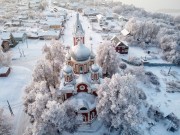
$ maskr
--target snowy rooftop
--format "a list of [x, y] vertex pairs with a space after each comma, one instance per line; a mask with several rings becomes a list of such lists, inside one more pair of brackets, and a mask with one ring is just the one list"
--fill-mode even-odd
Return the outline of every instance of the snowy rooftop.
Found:
[[125, 36], [126, 36], [131, 33], [127, 30], [125, 29], [124, 29], [120, 32]]
[[96, 97], [94, 95], [82, 92], [78, 93], [77, 95], [75, 95], [67, 100], [69, 103], [75, 107], [76, 107], [77, 112], [78, 111], [82, 108], [84, 107], [88, 110], [91, 110], [95, 108], [96, 106]]
[[0, 67], [0, 74], [6, 73], [8, 71], [9, 67]]

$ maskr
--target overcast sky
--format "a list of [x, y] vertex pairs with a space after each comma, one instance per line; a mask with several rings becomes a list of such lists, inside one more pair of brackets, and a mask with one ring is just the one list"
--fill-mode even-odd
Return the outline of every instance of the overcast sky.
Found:
[[143, 8], [147, 10], [154, 11], [161, 9], [180, 9], [180, 0], [112, 0], [115, 1], [120, 1], [126, 4], [132, 4], [138, 7], [139, 7]]

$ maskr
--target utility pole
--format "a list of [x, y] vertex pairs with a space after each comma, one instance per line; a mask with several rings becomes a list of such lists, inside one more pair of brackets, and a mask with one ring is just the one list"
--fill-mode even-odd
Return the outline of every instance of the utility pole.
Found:
[[14, 115], [11, 107], [8, 100], [7, 101], [9, 110], [12, 116], [13, 115]]
[[25, 40], [26, 42], [27, 47], [28, 49], [28, 45], [27, 36]]
[[168, 73], [169, 76], [171, 69], [171, 68], [170, 66]]

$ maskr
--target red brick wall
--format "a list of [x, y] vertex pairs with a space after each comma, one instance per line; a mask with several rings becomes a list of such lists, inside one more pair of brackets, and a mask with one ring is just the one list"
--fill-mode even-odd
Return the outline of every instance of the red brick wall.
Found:
[[71, 97], [73, 94], [71, 93], [66, 93], [67, 99]]
[[93, 95], [98, 96], [96, 92], [94, 90]]

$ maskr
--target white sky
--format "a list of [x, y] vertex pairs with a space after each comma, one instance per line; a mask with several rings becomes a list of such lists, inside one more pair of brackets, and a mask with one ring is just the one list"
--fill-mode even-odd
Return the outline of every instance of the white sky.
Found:
[[126, 4], [132, 4], [138, 7], [139, 7], [143, 8], [147, 10], [154, 11], [161, 9], [180, 9], [180, 0], [112, 0], [115, 1], [120, 1]]

